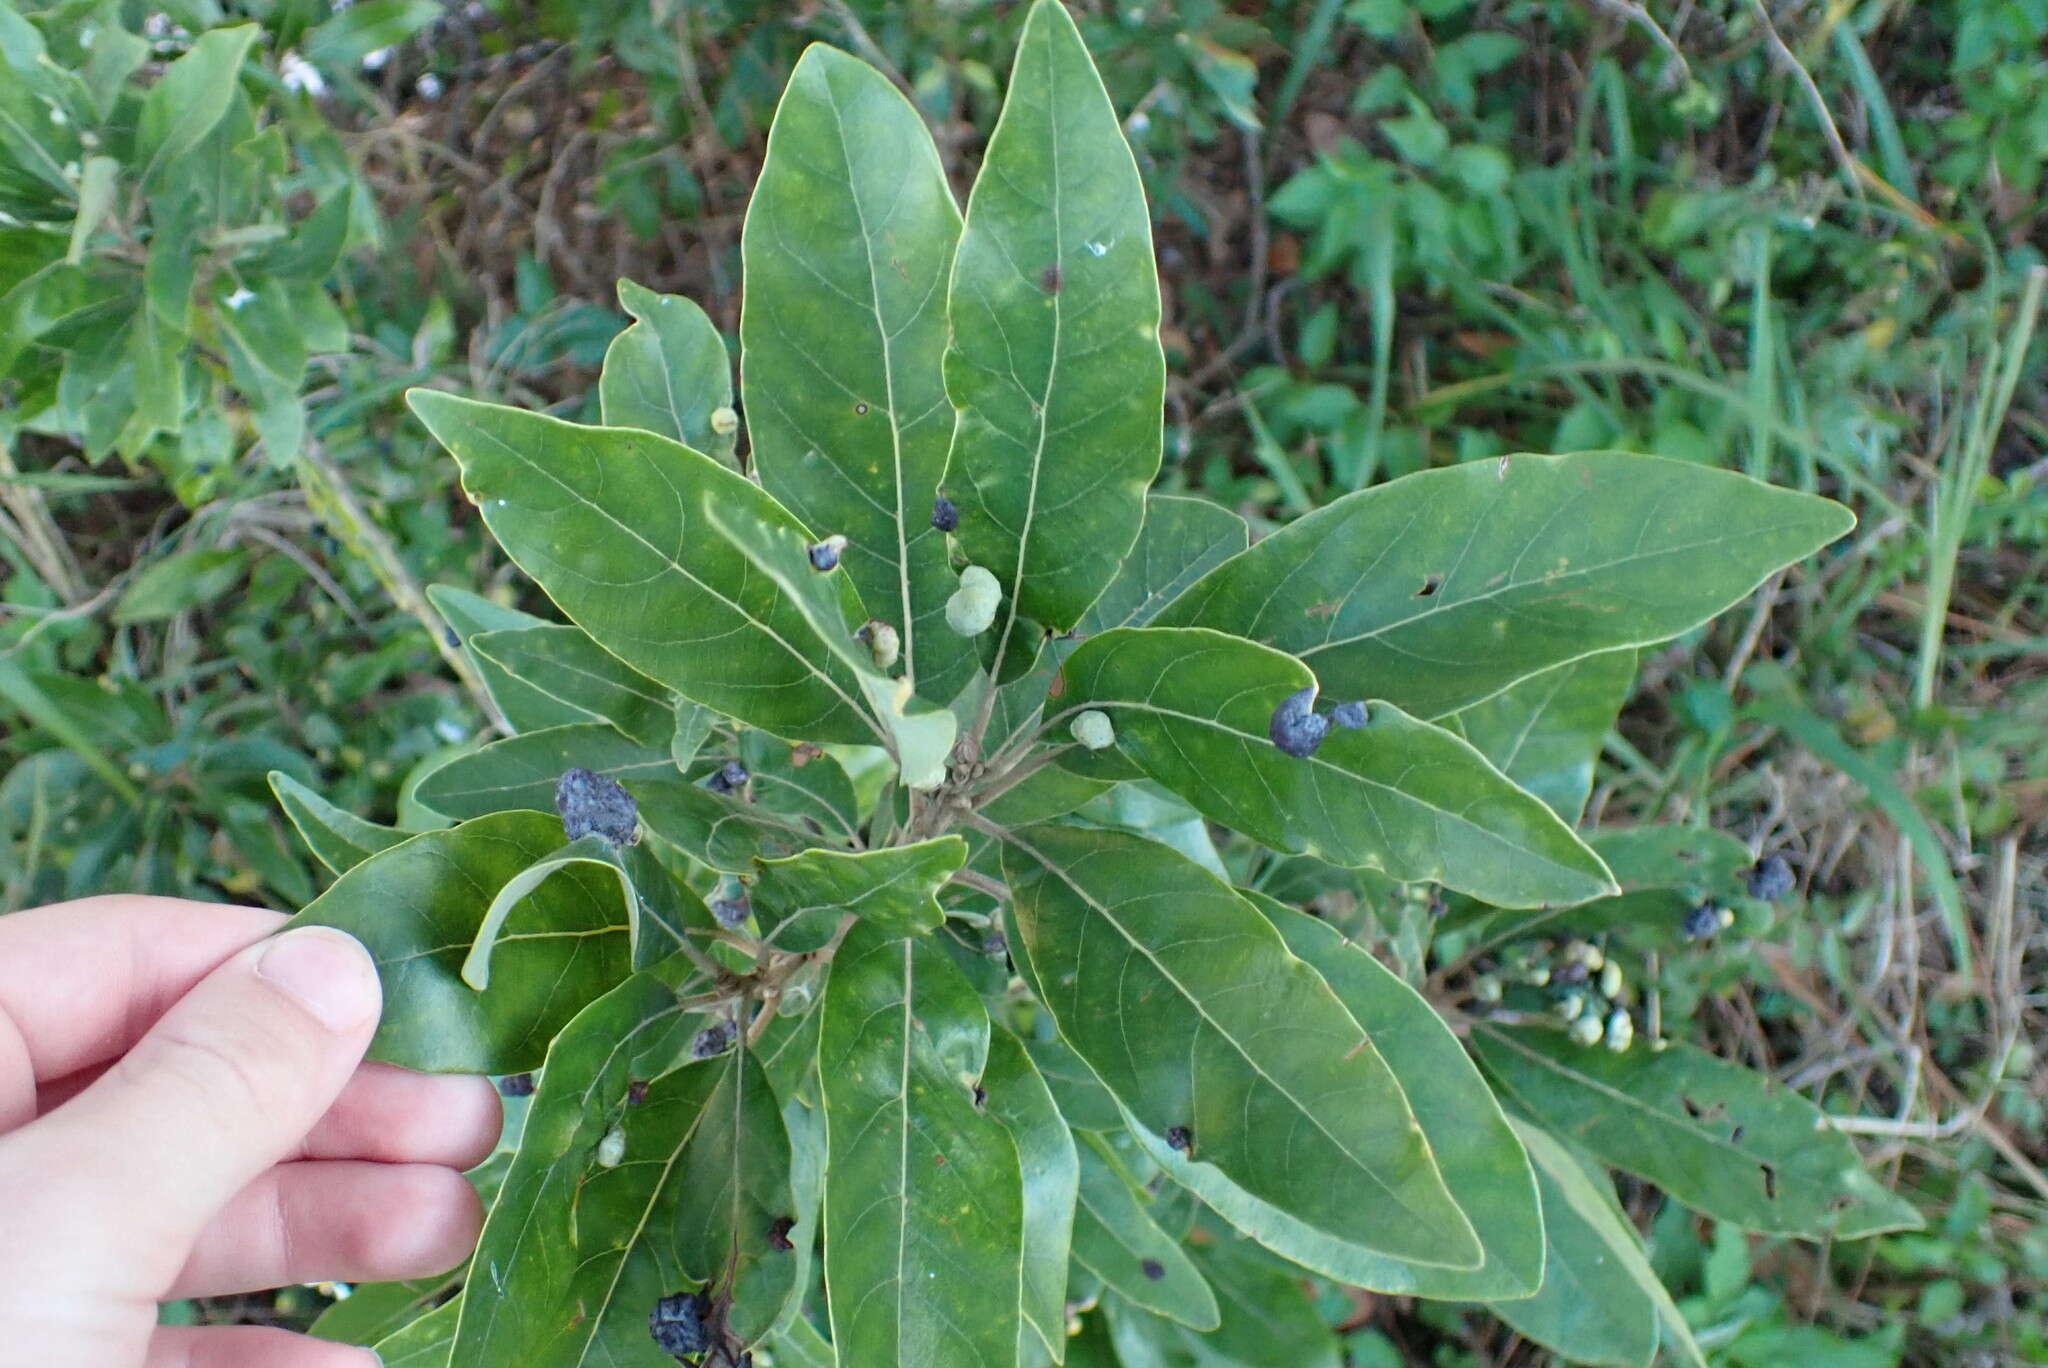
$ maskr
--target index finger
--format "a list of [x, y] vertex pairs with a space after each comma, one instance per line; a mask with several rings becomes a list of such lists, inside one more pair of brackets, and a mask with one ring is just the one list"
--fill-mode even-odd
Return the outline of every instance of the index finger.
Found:
[[235, 953], [276, 931], [288, 918], [269, 910], [142, 895], [108, 895], [55, 904], [0, 916], [0, 1017], [11, 1023], [26, 1046], [33, 1075], [39, 1082], [58, 1078], [123, 1055], [174, 1002]]

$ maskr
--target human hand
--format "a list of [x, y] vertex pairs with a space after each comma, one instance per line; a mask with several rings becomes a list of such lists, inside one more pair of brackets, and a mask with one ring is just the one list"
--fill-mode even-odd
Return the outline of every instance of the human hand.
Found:
[[501, 1104], [486, 1079], [425, 1076], [362, 1060], [382, 1007], [375, 969], [357, 941], [323, 927], [272, 937], [285, 918], [271, 912], [160, 898], [113, 895], [0, 916], [0, 1368], [370, 1368], [374, 1354], [273, 1329], [245, 1327], [158, 1328], [159, 1301], [251, 1291], [299, 1282], [398, 1280], [447, 1271], [472, 1249], [482, 1221], [479, 1201], [460, 1172], [486, 1157], [498, 1137]]

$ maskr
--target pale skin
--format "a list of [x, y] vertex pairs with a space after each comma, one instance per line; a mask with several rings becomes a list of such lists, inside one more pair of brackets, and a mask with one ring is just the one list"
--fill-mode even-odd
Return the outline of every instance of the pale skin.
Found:
[[500, 1133], [500, 1101], [487, 1079], [420, 1075], [363, 1060], [382, 1007], [375, 969], [359, 944], [340, 932], [312, 928], [276, 935], [285, 918], [273, 912], [151, 897], [111, 895], [0, 916], [0, 1368], [374, 1368], [373, 1353], [262, 1327], [158, 1327], [158, 1303], [315, 1281], [379, 1281], [431, 1276], [457, 1265], [475, 1245], [482, 1210], [462, 1172], [487, 1156]]

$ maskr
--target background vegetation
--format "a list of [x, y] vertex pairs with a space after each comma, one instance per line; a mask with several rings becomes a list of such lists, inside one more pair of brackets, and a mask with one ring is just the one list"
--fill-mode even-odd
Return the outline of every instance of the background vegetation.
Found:
[[[1794, 858], [1799, 894], [1667, 985], [1667, 1026], [1844, 1111], [1931, 1227], [1837, 1252], [1714, 1229], [1645, 1191], [1623, 1192], [1703, 1343], [1726, 1365], [2047, 1362], [2042, 913], [2048, 909], [2048, 391], [2034, 330], [2047, 238], [2048, 6], [2036, 0], [1784, 5], [1724, 0], [1642, 8], [1628, 0], [1074, 4], [1140, 157], [1158, 224], [1170, 367], [1167, 489], [1202, 489], [1268, 527], [1385, 476], [1512, 451], [1623, 447], [1729, 466], [1852, 503], [1859, 531], [1712, 628], [1655, 654], [1603, 757], [1593, 821], [1701, 823]], [[0, 2], [0, 909], [114, 887], [299, 905], [324, 878], [277, 812], [264, 775], [282, 769], [361, 814], [417, 823], [408, 778], [493, 734], [489, 707], [423, 587], [515, 584], [399, 393], [422, 383], [578, 416], [606, 344], [623, 325], [618, 277], [694, 297], [729, 336], [738, 323], [738, 230], [776, 93], [805, 43], [823, 39], [865, 55], [912, 91], [963, 187], [987, 134], [1021, 6], [967, 0], [645, 3], [258, 0], [240, 5]], [[1450, 1308], [1330, 1294], [1322, 1308], [1356, 1365], [1541, 1363], [1499, 1323]], [[147, 93], [173, 72], [220, 95], [209, 126], [168, 120]], [[1389, 958], [1407, 964], [1419, 913], [1408, 903], [1366, 910]], [[189, 1315], [303, 1317], [320, 1303], [309, 1293]]]

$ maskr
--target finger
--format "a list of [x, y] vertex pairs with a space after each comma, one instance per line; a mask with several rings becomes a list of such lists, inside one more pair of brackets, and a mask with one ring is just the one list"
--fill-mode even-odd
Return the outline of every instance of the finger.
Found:
[[365, 1063], [291, 1157], [303, 1159], [359, 1159], [391, 1164], [436, 1164], [463, 1171], [480, 1163], [494, 1150], [502, 1129], [502, 1103], [494, 1084], [482, 1077], [426, 1075], [384, 1064]]
[[123, 895], [91, 898], [21, 911], [0, 918], [0, 1015], [9, 1018], [25, 1043], [37, 1079], [54, 1079], [124, 1054], [167, 1008], [228, 958], [274, 931], [285, 920], [280, 913], [167, 898]]
[[[363, 1063], [328, 1111], [288, 1159], [358, 1159], [384, 1163], [430, 1163], [466, 1170], [482, 1162], [495, 1148], [503, 1126], [502, 1098], [490, 1080], [474, 1075], [426, 1075], [383, 1063]], [[36, 1102], [44, 1115], [86, 1090], [105, 1072], [105, 1066], [94, 1066], [40, 1085]], [[0, 1036], [0, 1059], [6, 1054], [4, 1036]]]
[[234, 1198], [197, 1239], [184, 1268], [164, 1295], [167, 1299], [229, 1295], [306, 1282], [384, 1282], [426, 1277], [450, 1271], [473, 1250], [483, 1219], [481, 1204], [472, 1186], [455, 1170], [432, 1165], [336, 1161], [289, 1163], [272, 1168]]
[[257, 1327], [168, 1327], [158, 1329], [151, 1338], [143, 1368], [378, 1368], [380, 1361], [372, 1351], [322, 1341], [276, 1329]]
[[304, 927], [242, 951], [202, 981], [98, 1081], [57, 1110], [1, 1140], [0, 1175], [19, 1175], [12, 1192], [0, 1191], [0, 1206], [39, 1214], [73, 1232], [75, 1248], [109, 1241], [122, 1255], [81, 1271], [129, 1273], [167, 1283], [181, 1265], [193, 1238], [237, 1192], [299, 1145], [351, 1077], [374, 1030], [381, 999], [374, 966], [358, 941], [329, 927]]
[[38, 1112], [38, 1092], [34, 1067], [26, 1039], [4, 1008], [0, 1008], [0, 1134], [4, 1134], [34, 1119]]

